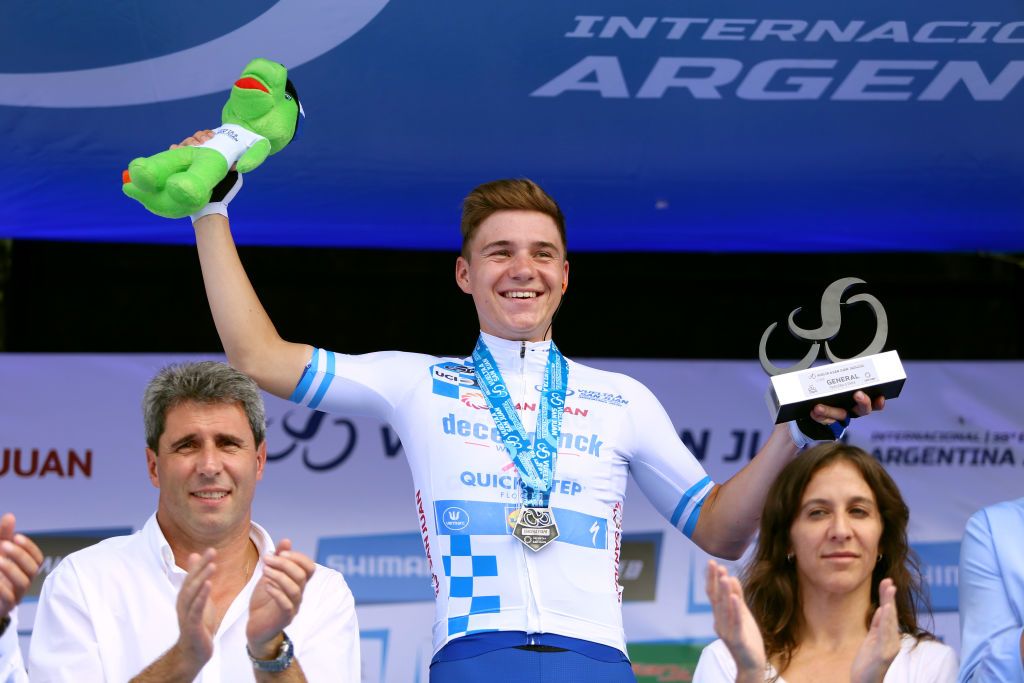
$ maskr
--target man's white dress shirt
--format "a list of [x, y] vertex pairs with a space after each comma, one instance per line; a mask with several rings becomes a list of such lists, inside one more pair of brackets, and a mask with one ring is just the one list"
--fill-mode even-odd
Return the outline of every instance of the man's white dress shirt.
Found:
[[[32, 683], [59, 681], [104, 681], [123, 683], [135, 676], [161, 656], [176, 642], [179, 632], [175, 601], [187, 573], [175, 564], [174, 556], [153, 514], [139, 533], [111, 538], [67, 556], [45, 580], [37, 610], [29, 655], [29, 673]], [[353, 596], [341, 574], [319, 564], [305, 588], [299, 612], [285, 631], [294, 644], [294, 653], [309, 681], [358, 683], [360, 676], [359, 639]], [[259, 562], [252, 577], [230, 605], [214, 637], [214, 654], [195, 680], [204, 683], [232, 683], [255, 680], [246, 651], [246, 630], [249, 599], [264, 570]], [[250, 534], [261, 556], [274, 553], [275, 546], [267, 531], [253, 522]]]

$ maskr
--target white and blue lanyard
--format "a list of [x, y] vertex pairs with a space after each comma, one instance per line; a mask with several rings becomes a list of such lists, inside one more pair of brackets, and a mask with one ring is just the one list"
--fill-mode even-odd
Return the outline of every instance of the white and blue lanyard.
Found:
[[538, 408], [536, 439], [531, 441], [516, 410], [510, 394], [492, 354], [481, 336], [473, 352], [476, 375], [499, 435], [519, 473], [522, 502], [523, 507], [547, 507], [553, 482], [568, 380], [568, 367], [565, 358], [551, 341]]

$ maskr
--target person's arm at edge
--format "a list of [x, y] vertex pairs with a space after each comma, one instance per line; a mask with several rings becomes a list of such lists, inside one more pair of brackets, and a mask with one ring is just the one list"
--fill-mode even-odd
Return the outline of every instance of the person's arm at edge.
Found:
[[[993, 681], [1011, 683], [1024, 681], [1024, 627], [1014, 613], [1001, 571], [1007, 571], [996, 557], [994, 531], [991, 527], [990, 508], [974, 513], [967, 524], [961, 547], [959, 575], [959, 597], [961, 628], [961, 668], [959, 680], [963, 683], [979, 683]], [[1024, 560], [1008, 570], [1024, 570]]]
[[[776, 425], [768, 439], [753, 459], [725, 483], [714, 487], [706, 497], [692, 537], [693, 541], [706, 552], [717, 557], [733, 560], [738, 559], [745, 551], [757, 530], [767, 492], [781, 470], [795, 457], [799, 450], [790, 435], [789, 424]], [[843, 409], [820, 405], [812, 410], [811, 417], [819, 422], [828, 423], [845, 419], [848, 413]], [[855, 396], [858, 405], [854, 412], [861, 416], [869, 414], [872, 409], [870, 398], [859, 391]], [[879, 402], [876, 409], [883, 405]]]
[[195, 221], [196, 240], [203, 277], [209, 304], [221, 342], [230, 364], [251, 377], [266, 391], [286, 399], [292, 394], [313, 351], [310, 345], [288, 342], [281, 338], [258, 298], [244, 270], [232, 237], [228, 220], [219, 214], [211, 214]]
[[9, 613], [10, 619], [6, 628], [0, 636], [0, 683], [29, 683], [18, 641], [16, 608]]
[[15, 532], [16, 520], [12, 513], [0, 515], [0, 627], [3, 631], [0, 635], [0, 683], [24, 683], [28, 680], [17, 634], [17, 606], [27, 592], [44, 559], [41, 551], [35, 543], [25, 535]]

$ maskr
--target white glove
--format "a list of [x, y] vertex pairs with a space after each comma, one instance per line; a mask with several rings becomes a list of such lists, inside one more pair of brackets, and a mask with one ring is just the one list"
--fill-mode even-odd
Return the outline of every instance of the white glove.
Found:
[[226, 218], [228, 214], [227, 207], [231, 200], [237, 195], [243, 184], [243, 175], [230, 169], [226, 176], [216, 185], [211, 194], [210, 202], [190, 216], [193, 224], [202, 217], [213, 214], [220, 214]]
[[850, 416], [842, 421], [837, 421], [828, 426], [818, 423], [807, 417], [789, 422], [791, 437], [796, 446], [801, 449], [823, 442], [827, 442], [842, 439], [850, 422]]

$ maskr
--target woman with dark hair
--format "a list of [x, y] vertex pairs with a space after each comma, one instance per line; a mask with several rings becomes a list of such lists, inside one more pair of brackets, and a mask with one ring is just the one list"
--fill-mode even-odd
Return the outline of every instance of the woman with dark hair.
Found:
[[713, 561], [709, 563], [706, 586], [720, 639], [703, 650], [695, 675], [695, 683], [836, 682], [868, 683], [941, 682], [957, 680], [957, 663], [954, 651], [918, 626], [915, 604], [927, 611], [919, 568], [906, 539], [909, 511], [895, 483], [877, 461], [864, 450], [837, 442], [814, 447], [785, 466], [771, 487], [764, 509], [755, 553], [740, 582]]

